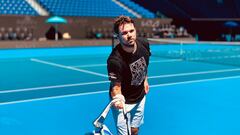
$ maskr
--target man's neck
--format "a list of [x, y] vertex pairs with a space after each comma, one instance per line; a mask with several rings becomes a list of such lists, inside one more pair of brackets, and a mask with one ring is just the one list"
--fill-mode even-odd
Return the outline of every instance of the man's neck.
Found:
[[127, 47], [123, 45], [122, 46], [123, 50], [128, 53], [135, 53], [137, 49], [137, 44], [135, 43], [133, 47]]

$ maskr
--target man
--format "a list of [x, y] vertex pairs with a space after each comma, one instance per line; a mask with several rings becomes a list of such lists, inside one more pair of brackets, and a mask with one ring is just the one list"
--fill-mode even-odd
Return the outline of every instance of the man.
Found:
[[[151, 55], [149, 47], [149, 44], [146, 39], [136, 38], [136, 30], [134, 25], [134, 21], [130, 18], [126, 16], [120, 16], [115, 20], [114, 25], [114, 31], [117, 36], [120, 43], [114, 48], [108, 59], [107, 63], [109, 78], [111, 82], [110, 87], [110, 95], [111, 99], [120, 99], [120, 101], [113, 104], [113, 114], [117, 129], [119, 135], [127, 135], [129, 130], [131, 133], [131, 135], [138, 135], [140, 125], [143, 124], [144, 114], [145, 101], [146, 97], [144, 96], [149, 92], [149, 87], [147, 77], [147, 69], [149, 62], [149, 56]], [[128, 119], [125, 119], [125, 116], [122, 111], [124, 105], [128, 113], [127, 114]]]

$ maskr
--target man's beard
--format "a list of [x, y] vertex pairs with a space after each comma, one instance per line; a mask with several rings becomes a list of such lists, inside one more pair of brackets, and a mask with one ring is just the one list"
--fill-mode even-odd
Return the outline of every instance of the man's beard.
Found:
[[130, 48], [134, 48], [135, 41], [133, 40], [132, 42], [134, 43], [130, 44], [129, 41], [127, 44], [123, 44], [125, 47]]
[[128, 48], [133, 48], [135, 46], [133, 45], [128, 44], [124, 44], [122, 45]]

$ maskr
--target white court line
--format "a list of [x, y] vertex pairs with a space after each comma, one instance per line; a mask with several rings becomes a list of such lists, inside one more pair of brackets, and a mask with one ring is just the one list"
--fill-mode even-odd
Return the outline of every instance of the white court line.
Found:
[[88, 64], [90, 65], [86, 65], [72, 66], [73, 67], [81, 67], [79, 68], [86, 67], [98, 67], [107, 66], [107, 64]]
[[147, 78], [149, 79], [160, 78], [175, 77], [181, 76], [196, 75], [205, 74], [220, 73], [229, 72], [236, 71], [240, 71], [240, 68], [235, 68], [237, 69], [231, 69], [217, 70], [208, 71], [196, 72], [186, 73], [172, 74], [165, 75], [155, 76], [151, 76]]
[[[165, 60], [151, 61], [148, 63], [160, 63], [173, 62], [184, 61], [181, 59], [172, 59], [168, 60]], [[74, 67], [78, 67], [80, 68], [85, 67], [83, 68], [88, 67], [98, 67], [107, 66], [107, 64], [91, 64], [87, 65], [83, 65], [71, 66]]]
[[31, 99], [23, 100], [15, 101], [0, 103], [0, 105], [6, 105], [13, 104], [22, 103], [35, 101], [39, 101], [53, 99], [65, 98], [70, 97], [74, 97], [88, 95], [92, 95], [97, 94], [106, 93], [110, 90], [102, 90], [104, 91], [90, 92], [85, 93], [71, 94], [67, 95], [55, 96], [40, 98]]
[[205, 79], [197, 80], [185, 81], [181, 82], [169, 83], [161, 84], [151, 85], [150, 88], [160, 87], [167, 86], [177, 85], [186, 84], [196, 83], [205, 82], [214, 81], [221, 80], [236, 79], [240, 78], [240, 76], [232, 76], [228, 77], [224, 77], [218, 78]]
[[184, 61], [181, 59], [172, 59], [168, 60], [163, 60], [153, 61], [148, 62], [150, 63], [164, 63], [171, 62], [175, 62]]
[[100, 81], [96, 82], [90, 82], [84, 83], [68, 84], [61, 85], [45, 86], [41, 87], [25, 88], [21, 89], [9, 90], [2, 90], [1, 89], [0, 94], [11, 93], [20, 92], [33, 91], [47, 89], [62, 88], [71, 87], [82, 86], [87, 85], [100, 84], [107, 83], [110, 81]]
[[[56, 96], [41, 98], [32, 99], [16, 101], [0, 103], [0, 105], [5, 105], [21, 103], [37, 101], [46, 100], [55, 99], [71, 97], [83, 96], [88, 95], [92, 95], [104, 93], [108, 93], [110, 91], [108, 90], [104, 90], [102, 91], [94, 92], [90, 92], [74, 94], [64, 95], [60, 96]], [[162, 87], [167, 86], [179, 85], [184, 84], [188, 84], [204, 82], [214, 81], [221, 80], [235, 79], [240, 78], [240, 76], [232, 76], [230, 77], [215, 78], [207, 79], [197, 80], [191, 81], [187, 81], [172, 83], [161, 84], [151, 85], [150, 88]]]
[[67, 66], [55, 63], [42, 60], [32, 58], [29, 60], [36, 62], [49, 65], [62, 68], [67, 69], [68, 69], [81, 72], [90, 74], [94, 75], [108, 78], [108, 75], [103, 74], [90, 71], [77, 68], [69, 66]]
[[[49, 86], [38, 87], [28, 88], [18, 89], [6, 90], [2, 90], [1, 89], [0, 94], [9, 93], [21, 92], [30, 91], [40, 90], [47, 89], [62, 88], [69, 87], [82, 86], [86, 85], [99, 84], [108, 83], [111, 81], [99, 81], [95, 82], [80, 83], [72, 84], [57, 85]], [[197, 72], [186, 73], [174, 74], [165, 75], [155, 76], [149, 76], [148, 79], [162, 78], [175, 77], [191, 75], [196, 75], [205, 74], [216, 73], [227, 72], [236, 71], [240, 71], [239, 67], [238, 69], [234, 69], [218, 70], [209, 71]]]

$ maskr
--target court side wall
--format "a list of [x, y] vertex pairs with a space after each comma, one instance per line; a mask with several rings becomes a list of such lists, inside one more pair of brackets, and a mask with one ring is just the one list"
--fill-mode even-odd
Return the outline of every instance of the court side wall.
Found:
[[[112, 33], [113, 24], [114, 18], [105, 18], [85, 17], [63, 17], [67, 19], [68, 23], [66, 24], [59, 24], [58, 27], [58, 31], [62, 33], [68, 33], [71, 35], [72, 39], [83, 39], [87, 38], [92, 31], [99, 31]], [[10, 27], [14, 29], [13, 30], [14, 32], [17, 27], [20, 28], [27, 28], [26, 32], [32, 33], [33, 39], [36, 40], [43, 38], [44, 38], [47, 31], [51, 26], [55, 26], [56, 25], [46, 23], [46, 21], [48, 17], [36, 16], [1, 16], [0, 27], [0, 34], [2, 31], [1, 30], [4, 26], [5, 30], [3, 32], [6, 32]], [[135, 19], [137, 29], [140, 31], [148, 32], [152, 32], [152, 28], [160, 26], [162, 24], [168, 24], [172, 22], [172, 19]], [[22, 31], [21, 29], [20, 32]]]

